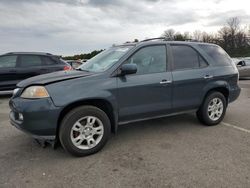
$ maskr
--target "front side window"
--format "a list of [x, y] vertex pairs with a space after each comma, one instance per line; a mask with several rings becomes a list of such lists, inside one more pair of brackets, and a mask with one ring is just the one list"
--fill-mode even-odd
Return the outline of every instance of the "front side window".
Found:
[[202, 67], [206, 67], [207, 65], [207, 63], [205, 61], [192, 47], [183, 45], [172, 45], [173, 63], [173, 68], [174, 70], [191, 69]]
[[105, 50], [89, 60], [78, 68], [80, 70], [92, 72], [102, 72], [107, 70], [119, 61], [119, 59], [133, 47], [134, 46], [120, 46], [116, 47], [113, 47], [106, 50]]
[[137, 73], [135, 74], [147, 74], [152, 73], [165, 72], [166, 70], [167, 65], [166, 58], [166, 48], [164, 45], [161, 45], [157, 46], [152, 46], [144, 47], [138, 51], [128, 59], [127, 63], [132, 63], [137, 65]]
[[1, 56], [0, 59], [0, 68], [12, 68], [16, 67], [16, 63], [17, 57], [16, 55], [8, 55], [6, 56]]
[[41, 58], [39, 56], [33, 55], [21, 55], [20, 58], [20, 66], [23, 67], [28, 67], [41, 66], [42, 64]]

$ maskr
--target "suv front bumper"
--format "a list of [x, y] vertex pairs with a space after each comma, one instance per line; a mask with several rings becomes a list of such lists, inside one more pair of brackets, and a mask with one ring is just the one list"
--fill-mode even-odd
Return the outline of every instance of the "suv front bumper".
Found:
[[37, 139], [54, 140], [56, 136], [57, 122], [60, 112], [60, 108], [55, 106], [50, 98], [36, 99], [25, 99], [17, 97], [10, 100], [9, 104], [11, 111], [9, 115], [11, 124], [22, 131], [32, 135], [32, 137]]

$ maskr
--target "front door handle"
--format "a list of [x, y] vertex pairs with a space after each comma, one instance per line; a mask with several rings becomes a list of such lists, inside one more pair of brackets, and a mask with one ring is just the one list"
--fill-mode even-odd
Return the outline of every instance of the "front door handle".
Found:
[[214, 77], [211, 75], [207, 75], [203, 77], [205, 78], [203, 79], [210, 79]]
[[159, 83], [162, 84], [169, 84], [173, 82], [170, 80], [163, 80]]

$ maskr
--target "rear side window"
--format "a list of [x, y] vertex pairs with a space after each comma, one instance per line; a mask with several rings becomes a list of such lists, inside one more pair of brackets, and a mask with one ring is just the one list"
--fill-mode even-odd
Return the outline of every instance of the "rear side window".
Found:
[[20, 58], [20, 66], [23, 67], [31, 67], [40, 66], [42, 65], [42, 61], [40, 57], [41, 56], [31, 55], [21, 55]]
[[231, 65], [231, 58], [229, 56], [221, 47], [213, 45], [199, 45], [199, 47], [203, 49], [215, 62], [217, 65], [222, 66], [226, 66]]
[[7, 56], [1, 56], [0, 59], [0, 68], [12, 68], [16, 67], [16, 63], [17, 57], [16, 55], [9, 55]]
[[173, 68], [174, 70], [191, 69], [203, 67], [207, 67], [207, 63], [205, 61], [192, 47], [183, 45], [172, 45], [172, 50], [174, 65], [173, 63]]

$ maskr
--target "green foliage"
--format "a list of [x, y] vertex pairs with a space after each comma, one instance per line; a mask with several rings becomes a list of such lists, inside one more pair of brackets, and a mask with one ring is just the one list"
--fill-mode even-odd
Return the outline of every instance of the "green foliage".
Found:
[[226, 50], [228, 54], [232, 57], [250, 57], [250, 47], [247, 47], [243, 48], [235, 48], [237, 49]]

